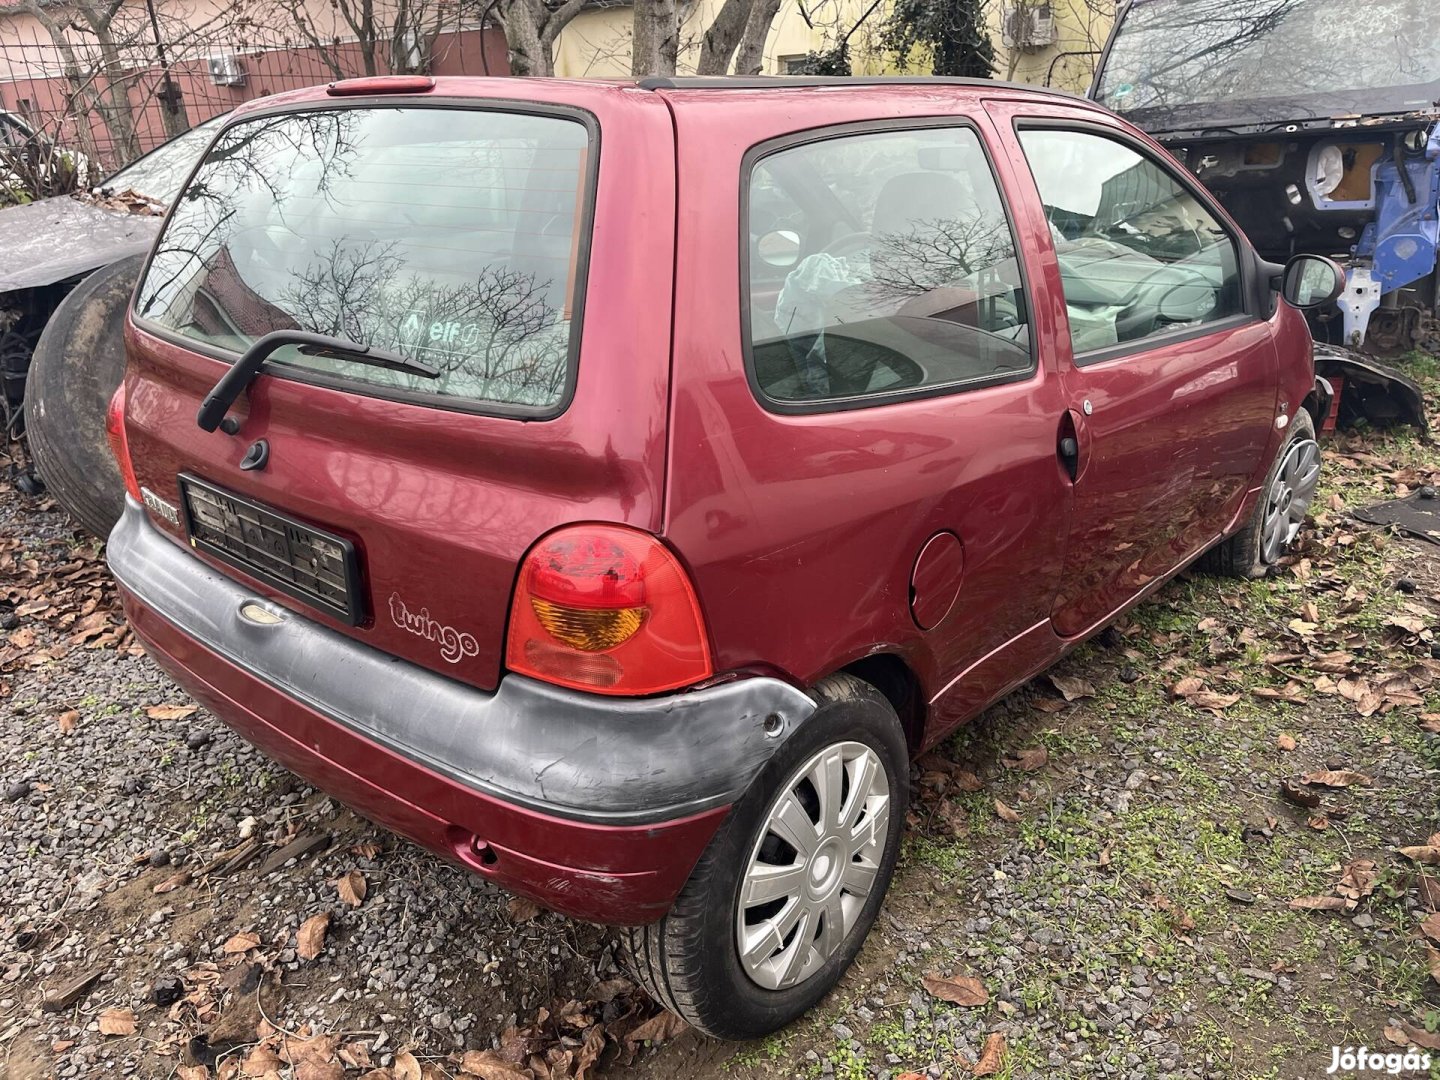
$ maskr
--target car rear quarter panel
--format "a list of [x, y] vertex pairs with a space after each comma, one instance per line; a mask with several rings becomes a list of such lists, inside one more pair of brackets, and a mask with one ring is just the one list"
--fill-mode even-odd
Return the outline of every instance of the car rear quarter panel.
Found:
[[[742, 158], [755, 145], [792, 132], [862, 121], [951, 118], [994, 136], [977, 94], [962, 87], [682, 91], [674, 92], [680, 184], [674, 361], [666, 534], [690, 567], [713, 638], [716, 670], [769, 666], [805, 685], [872, 652], [897, 653], [916, 672], [927, 700], [940, 696], [956, 673], [1043, 622], [1061, 563], [1067, 490], [1055, 453], [1057, 425], [1064, 409], [1053, 363], [1057, 308], [1042, 292], [1030, 295], [1040, 369], [1026, 382], [836, 413], [781, 416], [762, 407], [746, 378], [740, 287]], [[964, 580], [955, 609], [930, 634], [912, 619], [908, 591], [916, 556], [937, 531], [956, 527], [963, 516]], [[1028, 262], [1044, 218], [1012, 203], [1012, 220], [1033, 283], [1037, 268]], [[1008, 197], [1013, 184], [1008, 164], [990, 147]]]

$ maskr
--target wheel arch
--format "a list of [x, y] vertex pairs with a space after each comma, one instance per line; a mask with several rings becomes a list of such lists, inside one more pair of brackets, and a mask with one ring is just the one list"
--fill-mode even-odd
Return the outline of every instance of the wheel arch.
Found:
[[913, 756], [923, 743], [926, 717], [926, 706], [921, 682], [909, 664], [899, 655], [892, 653], [876, 653], [852, 662], [839, 669], [860, 679], [874, 687], [887, 699], [900, 719], [908, 748]]

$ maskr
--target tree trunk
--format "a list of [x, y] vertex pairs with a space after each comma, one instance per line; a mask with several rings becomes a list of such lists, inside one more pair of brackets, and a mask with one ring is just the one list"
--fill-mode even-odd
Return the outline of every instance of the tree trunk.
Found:
[[676, 0], [635, 0], [632, 42], [632, 74], [637, 77], [675, 75], [678, 52], [679, 16]]
[[736, 53], [734, 69], [737, 75], [753, 76], [762, 73], [765, 45], [781, 4], [781, 0], [754, 0]]
[[505, 36], [511, 73], [516, 76], [548, 76], [553, 74], [553, 58], [542, 42], [539, 23], [536, 16], [537, 4], [533, 5], [527, 0], [499, 0], [495, 9], [495, 16]]
[[700, 75], [725, 75], [729, 69], [731, 59], [744, 33], [750, 13], [758, 0], [725, 0], [702, 37], [701, 49], [697, 64], [696, 73]]

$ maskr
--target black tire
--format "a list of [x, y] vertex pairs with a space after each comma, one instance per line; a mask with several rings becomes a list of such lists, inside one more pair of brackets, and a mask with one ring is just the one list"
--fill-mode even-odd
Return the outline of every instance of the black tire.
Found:
[[[856, 956], [880, 908], [898, 856], [908, 795], [909, 757], [901, 725], [891, 704], [873, 687], [852, 675], [836, 674], [820, 682], [813, 691], [819, 710], [783, 744], [737, 804], [698, 862], [671, 911], [658, 924], [621, 930], [621, 942], [634, 975], [654, 999], [701, 1031], [719, 1038], [750, 1039], [776, 1031], [808, 1011], [836, 984]], [[771, 803], [797, 770], [822, 748], [845, 742], [861, 743], [875, 751], [887, 774], [890, 807], [886, 835], [873, 887], [850, 930], [834, 953], [807, 978], [785, 989], [769, 990], [752, 981], [742, 966], [735, 936], [742, 878], [771, 807]]]
[[1272, 566], [1263, 557], [1263, 527], [1271, 490], [1289, 451], [1297, 441], [1316, 439], [1314, 424], [1310, 414], [1302, 409], [1293, 417], [1285, 439], [1267, 475], [1259, 499], [1242, 529], [1205, 553], [1198, 562], [1198, 567], [1208, 573], [1244, 579], [1264, 578]]
[[123, 338], [124, 316], [145, 257], [136, 255], [99, 269], [81, 282], [59, 305], [42, 333], [30, 363], [25, 399], [27, 437], [37, 471], [53, 496], [87, 531], [103, 539], [123, 512], [124, 483], [106, 438], [105, 417], [108, 404], [123, 376], [126, 362]]

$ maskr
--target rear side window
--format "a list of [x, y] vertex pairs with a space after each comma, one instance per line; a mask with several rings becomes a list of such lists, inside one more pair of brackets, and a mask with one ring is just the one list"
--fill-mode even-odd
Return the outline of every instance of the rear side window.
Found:
[[136, 297], [137, 317], [213, 350], [237, 354], [271, 330], [303, 330], [352, 341], [440, 369], [437, 379], [281, 348], [272, 358], [326, 382], [340, 381], [451, 404], [533, 413], [555, 412], [567, 396], [578, 333], [591, 135], [580, 121], [559, 116], [438, 108], [355, 108], [295, 112], [240, 122], [222, 133], [175, 207]]
[[782, 407], [841, 408], [1022, 378], [1033, 370], [1028, 313], [1013, 236], [991, 168], [976, 133], [965, 126], [856, 132], [780, 149], [761, 158], [750, 170], [748, 189], [748, 326], [754, 382], [761, 396]]

